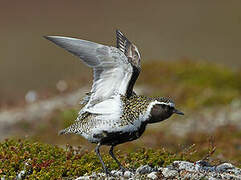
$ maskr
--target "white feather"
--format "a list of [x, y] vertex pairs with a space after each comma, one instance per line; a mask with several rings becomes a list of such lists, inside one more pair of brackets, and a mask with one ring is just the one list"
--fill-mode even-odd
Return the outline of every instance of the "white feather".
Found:
[[[133, 72], [132, 67], [124, 53], [118, 49], [114, 47], [110, 47], [92, 42], [84, 40], [74, 38], [55, 36], [47, 36], [46, 38], [51, 41], [75, 55], [79, 57], [84, 63], [93, 69], [94, 73], [94, 78], [90, 97], [88, 102], [86, 106], [79, 112], [80, 116], [83, 112], [88, 111], [92, 113], [100, 113], [102, 110], [105, 114], [105, 108], [111, 108], [108, 110], [110, 113], [113, 107], [109, 107], [105, 104], [111, 104], [108, 106], [114, 106], [112, 100], [113, 96], [120, 94], [125, 95]], [[113, 112], [114, 115], [116, 113], [116, 109]]]

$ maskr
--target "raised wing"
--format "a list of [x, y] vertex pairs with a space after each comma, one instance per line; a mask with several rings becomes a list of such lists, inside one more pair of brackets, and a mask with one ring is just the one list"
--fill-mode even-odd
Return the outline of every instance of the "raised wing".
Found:
[[127, 39], [123, 33], [119, 30], [116, 30], [117, 46], [117, 48], [121, 50], [127, 57], [130, 63], [137, 68], [140, 69], [140, 58], [141, 60], [140, 54], [137, 47]]
[[116, 30], [116, 47], [122, 51], [128, 58], [129, 54], [130, 56], [129, 51], [132, 43], [126, 38], [120, 30]]
[[140, 54], [136, 46], [128, 40], [120, 30], [116, 30], [117, 46], [117, 48], [123, 52], [126, 56], [131, 64], [133, 69], [133, 73], [130, 81], [129, 82], [126, 95], [129, 97], [132, 95], [134, 85], [139, 75], [141, 70], [140, 59], [141, 59]]
[[96, 104], [100, 103], [105, 100], [112, 99], [114, 95], [118, 94], [125, 95], [128, 87], [129, 82], [132, 76], [133, 70], [130, 63], [128, 61], [127, 57], [116, 48], [107, 46], [84, 40], [74, 38], [55, 36], [46, 36], [45, 38], [53, 42], [57, 45], [63, 48], [73, 54], [77, 56], [87, 65], [93, 69], [94, 74], [94, 78], [89, 100], [87, 106], [88, 107], [92, 107]]

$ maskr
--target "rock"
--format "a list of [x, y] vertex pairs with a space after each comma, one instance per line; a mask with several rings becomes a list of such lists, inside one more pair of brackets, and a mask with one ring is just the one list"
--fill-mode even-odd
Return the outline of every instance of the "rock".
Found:
[[102, 177], [100, 178], [106, 177], [106, 174], [104, 173], [98, 173], [98, 177]]
[[21, 180], [22, 178], [22, 176], [23, 178], [26, 172], [27, 171], [23, 170], [21, 171], [20, 172], [17, 176], [16, 178], [17, 180]]
[[112, 169], [111, 174], [115, 174], [119, 171], [116, 170], [113, 170]]
[[94, 177], [92, 178], [97, 177], [96, 171], [95, 173], [94, 171], [91, 175], [91, 177]]
[[76, 180], [89, 180], [90, 179], [89, 176], [82, 176], [75, 179]]
[[177, 169], [182, 170], [186, 170], [191, 172], [195, 172], [196, 170], [193, 163], [192, 163], [185, 161], [174, 161], [173, 164], [174, 167], [177, 167]]
[[[216, 178], [212, 177], [207, 180], [219, 180]], [[204, 178], [206, 177], [201, 177]]]
[[228, 163], [224, 163], [219, 165], [216, 167], [217, 172], [218, 171], [222, 171], [220, 172], [224, 171], [227, 171], [229, 169], [233, 169], [234, 167], [232, 164]]
[[123, 173], [120, 169], [118, 172], [117, 170], [114, 174], [115, 176], [119, 176], [119, 177], [123, 176]]
[[151, 172], [152, 170], [152, 169], [149, 165], [145, 165], [143, 166], [139, 166], [141, 167], [137, 168], [136, 173], [142, 174], [146, 174]]
[[162, 168], [162, 173], [164, 177], [168, 178], [172, 178], [178, 176], [178, 172], [176, 170], [172, 170], [167, 168]]
[[240, 169], [235, 167], [232, 164], [226, 163], [217, 166], [213, 166], [206, 162], [202, 160], [201, 160], [194, 163], [192, 163], [184, 161], [175, 161], [173, 164], [173, 168], [175, 168], [175, 170], [180, 171], [180, 178], [183, 179], [202, 179], [200, 178], [216, 180], [217, 179], [241, 179], [241, 171]]
[[109, 177], [105, 179], [109, 180], [116, 180], [116, 178], [114, 177]]
[[147, 178], [154, 179], [152, 180], [158, 179], [157, 172], [152, 172], [148, 174], [147, 177]]
[[131, 178], [129, 177], [133, 176], [133, 173], [129, 171], [125, 171], [124, 174], [125, 179], [126, 178]]
[[196, 171], [200, 171], [209, 172], [215, 171], [216, 167], [215, 166], [211, 166], [208, 162], [201, 160], [196, 162], [195, 162], [194, 166], [196, 170]]
[[128, 180], [145, 179], [152, 179], [154, 180], [159, 179], [158, 174], [162, 174], [164, 179], [188, 179], [193, 180], [200, 179], [217, 180], [221, 179], [234, 180], [241, 180], [241, 169], [237, 168], [231, 164], [227, 163], [224, 163], [217, 166], [213, 166], [205, 161], [201, 160], [194, 163], [189, 162], [185, 161], [174, 161], [172, 164], [165, 167], [158, 167], [152, 168], [148, 165], [143, 165], [138, 168], [135, 172], [127, 171], [123, 172], [119, 170], [113, 170], [110, 172], [114, 175], [106, 177], [105, 173], [93, 173], [89, 176], [83, 176], [76, 179], [77, 180], [89, 180], [89, 179], [93, 180], [98, 179], [114, 180], [116, 179], [121, 180], [130, 179]]

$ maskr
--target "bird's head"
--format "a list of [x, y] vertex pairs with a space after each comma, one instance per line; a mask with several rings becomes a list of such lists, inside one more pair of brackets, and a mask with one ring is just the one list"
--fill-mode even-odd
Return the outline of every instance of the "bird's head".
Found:
[[150, 113], [150, 118], [148, 122], [149, 123], [153, 123], [162, 121], [168, 118], [173, 114], [184, 115], [184, 113], [176, 109], [175, 106], [174, 102], [171, 99], [167, 98], [157, 98], [155, 102], [156, 102], [152, 107]]

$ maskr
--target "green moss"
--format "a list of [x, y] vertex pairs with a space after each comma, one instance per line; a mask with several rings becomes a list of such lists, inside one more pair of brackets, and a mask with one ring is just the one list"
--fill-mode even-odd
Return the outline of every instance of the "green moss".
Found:
[[[28, 140], [20, 140], [10, 139], [0, 143], [0, 159], [2, 163], [0, 165], [0, 177], [12, 178], [16, 177], [18, 173], [22, 170], [26, 170], [27, 174], [26, 173], [25, 178], [34, 179], [48, 179], [55, 176], [55, 179], [66, 177], [75, 177], [79, 176], [96, 171], [96, 172], [101, 171], [102, 167], [96, 155], [92, 150], [92, 152], [84, 151], [81, 147], [75, 148], [69, 146], [65, 149], [59, 148], [59, 147], [32, 141]], [[128, 154], [122, 155], [117, 154], [124, 165], [129, 168], [136, 168], [142, 164], [149, 164], [152, 166], [164, 166], [172, 162], [177, 159], [184, 159], [181, 157], [177, 157], [176, 155], [165, 152], [161, 150], [141, 149], [136, 152], [132, 152]], [[108, 154], [104, 154], [103, 158], [107, 165], [112, 169], [118, 168], [117, 164], [114, 162]]]
[[127, 155], [125, 156], [124, 161], [126, 164], [126, 166], [130, 166], [130, 168], [136, 168], [144, 164], [148, 164], [151, 166], [165, 166], [171, 164], [173, 161], [178, 160], [184, 160], [185, 158], [179, 155], [174, 154], [167, 152], [162, 149], [158, 149], [154, 150], [155, 149], [150, 149], [142, 148], [144, 149], [140, 149], [135, 152], [131, 152]]

